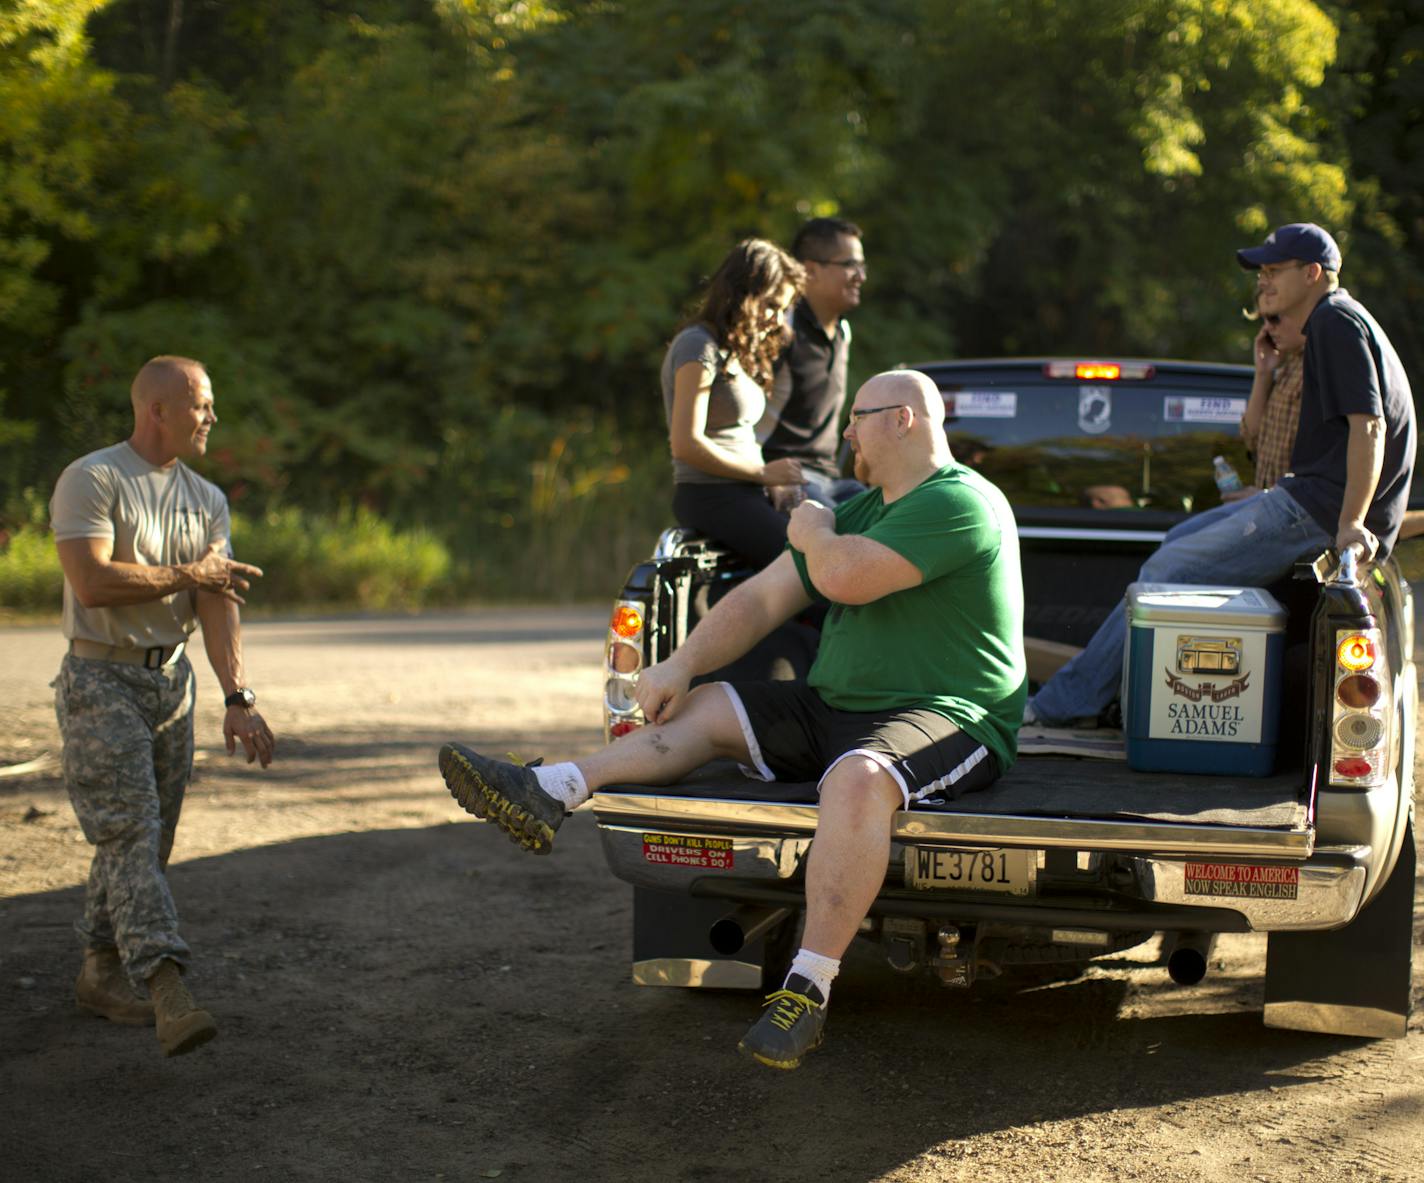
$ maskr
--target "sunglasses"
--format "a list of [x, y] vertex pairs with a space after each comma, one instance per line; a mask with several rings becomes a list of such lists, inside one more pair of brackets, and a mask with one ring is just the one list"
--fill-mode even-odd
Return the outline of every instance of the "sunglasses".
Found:
[[885, 406], [862, 410], [858, 409], [852, 409], [849, 416], [850, 423], [855, 424], [867, 416], [894, 409], [901, 409], [907, 406], [907, 404], [893, 404]]

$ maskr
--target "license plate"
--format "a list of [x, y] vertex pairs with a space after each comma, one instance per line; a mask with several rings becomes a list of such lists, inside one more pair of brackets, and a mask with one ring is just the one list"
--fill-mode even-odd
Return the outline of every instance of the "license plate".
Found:
[[952, 889], [1027, 895], [1033, 890], [1036, 866], [1036, 852], [1029, 850], [988, 848], [970, 849], [951, 849], [939, 847], [908, 847], [905, 854], [905, 882], [908, 887], [920, 889]]

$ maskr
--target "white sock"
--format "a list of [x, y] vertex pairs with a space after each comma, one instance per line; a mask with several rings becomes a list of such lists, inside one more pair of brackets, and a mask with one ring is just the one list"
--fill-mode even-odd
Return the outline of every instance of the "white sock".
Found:
[[821, 955], [802, 947], [798, 951], [789, 969], [788, 978], [793, 974], [799, 974], [815, 985], [821, 993], [824, 1005], [829, 1002], [832, 981], [837, 976], [841, 961]]
[[562, 802], [570, 812], [587, 800], [591, 795], [581, 772], [573, 762], [563, 762], [550, 765], [539, 765], [531, 769], [543, 790], [552, 797]]

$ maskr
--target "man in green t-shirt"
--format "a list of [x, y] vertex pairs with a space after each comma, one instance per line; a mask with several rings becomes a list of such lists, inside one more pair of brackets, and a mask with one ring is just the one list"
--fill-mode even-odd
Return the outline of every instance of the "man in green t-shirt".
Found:
[[[807, 913], [802, 942], [785, 984], [738, 1046], [769, 1067], [793, 1068], [820, 1042], [831, 985], [840, 959], [884, 881], [894, 813], [919, 801], [956, 796], [991, 784], [1012, 763], [1027, 690], [1022, 641], [1022, 589], [1016, 528], [1009, 505], [996, 486], [954, 461], [944, 432], [942, 396], [927, 375], [899, 370], [872, 377], [856, 395], [845, 434], [856, 452], [856, 472], [871, 488], [833, 510], [808, 500], [791, 515], [786, 552], [719, 602], [669, 659], [644, 671], [635, 692], [648, 724], [579, 762], [526, 768], [487, 758], [459, 744], [445, 745], [440, 755], [441, 774], [463, 807], [496, 823], [527, 850], [546, 853], [564, 816], [604, 784], [668, 784], [715, 758], [732, 758], [763, 780], [817, 780], [821, 806], [806, 879]], [[689, 689], [693, 677], [724, 667], [814, 601], [828, 606], [819, 652], [806, 683], [716, 683]]]

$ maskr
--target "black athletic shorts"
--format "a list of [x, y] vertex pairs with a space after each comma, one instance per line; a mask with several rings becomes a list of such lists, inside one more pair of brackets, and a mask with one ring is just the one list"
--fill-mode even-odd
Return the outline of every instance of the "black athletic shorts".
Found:
[[902, 791], [906, 809], [916, 802], [953, 800], [964, 793], [988, 787], [1001, 775], [995, 754], [939, 713], [922, 707], [882, 712], [848, 712], [830, 707], [804, 682], [723, 682], [738, 718], [752, 759], [748, 774], [770, 781], [816, 781], [818, 785], [842, 758], [860, 754], [875, 762], [894, 778]]

